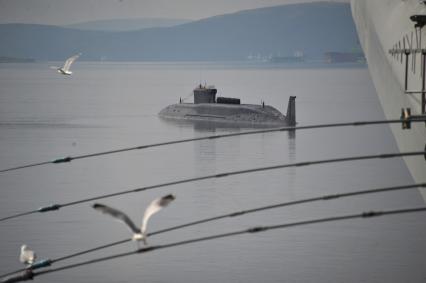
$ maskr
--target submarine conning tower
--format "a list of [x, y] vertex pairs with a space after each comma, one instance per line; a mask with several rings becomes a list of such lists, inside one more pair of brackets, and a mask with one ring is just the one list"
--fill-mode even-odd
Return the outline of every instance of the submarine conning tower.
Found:
[[194, 104], [205, 103], [215, 103], [216, 101], [216, 97], [217, 89], [212, 86], [202, 86], [201, 84], [196, 88], [194, 90]]
[[216, 97], [217, 91], [217, 89], [213, 86], [202, 86], [200, 83], [194, 90], [194, 104], [208, 103], [225, 104], [241, 104], [241, 100], [239, 98], [223, 97]]

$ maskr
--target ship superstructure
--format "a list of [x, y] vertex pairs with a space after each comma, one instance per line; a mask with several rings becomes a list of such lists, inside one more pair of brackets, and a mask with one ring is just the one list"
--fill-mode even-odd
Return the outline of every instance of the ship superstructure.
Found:
[[[385, 114], [388, 119], [394, 119], [399, 116], [406, 117], [416, 116], [421, 117], [425, 116], [426, 54], [426, 1], [412, 0], [351, 0], [352, 11], [361, 44], [365, 54], [371, 76]], [[391, 128], [400, 151], [424, 150], [426, 141], [426, 123], [405, 124], [402, 129], [400, 125], [392, 125]], [[415, 181], [419, 183], [426, 182], [426, 161], [422, 158], [407, 157], [403, 159]], [[423, 197], [426, 201], [426, 192], [422, 191]]]

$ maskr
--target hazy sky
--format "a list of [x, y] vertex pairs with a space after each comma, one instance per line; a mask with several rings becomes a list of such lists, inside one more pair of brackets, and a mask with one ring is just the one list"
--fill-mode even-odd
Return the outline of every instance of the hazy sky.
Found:
[[[197, 19], [254, 8], [279, 5], [289, 3], [313, 2], [319, 0], [0, 0], [0, 23], [9, 23], [14, 22], [29, 23], [52, 24], [60, 25], [94, 20], [107, 19], [130, 18], [144, 18], [148, 17], [155, 18]], [[347, 2], [350, 0], [335, 0], [334, 2]]]

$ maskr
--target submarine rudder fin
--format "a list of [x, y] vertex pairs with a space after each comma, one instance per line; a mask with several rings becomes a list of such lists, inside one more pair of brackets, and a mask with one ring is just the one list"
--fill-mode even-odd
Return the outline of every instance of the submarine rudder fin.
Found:
[[290, 96], [289, 99], [287, 109], [287, 113], [285, 119], [288, 125], [291, 126], [295, 126], [296, 124], [296, 107], [295, 102], [296, 96]]

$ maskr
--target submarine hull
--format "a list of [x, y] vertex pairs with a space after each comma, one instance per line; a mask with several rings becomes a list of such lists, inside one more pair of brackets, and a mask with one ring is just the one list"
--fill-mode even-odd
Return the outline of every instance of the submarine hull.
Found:
[[166, 119], [181, 120], [204, 121], [212, 122], [250, 125], [279, 126], [294, 126], [294, 124], [290, 123], [284, 115], [274, 107], [266, 105], [242, 104], [201, 103], [196, 104], [188, 103], [171, 104], [159, 112], [159, 116]]

